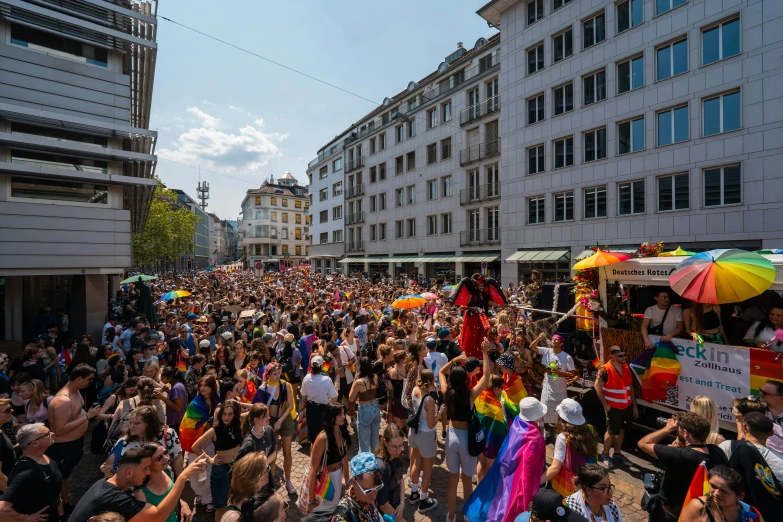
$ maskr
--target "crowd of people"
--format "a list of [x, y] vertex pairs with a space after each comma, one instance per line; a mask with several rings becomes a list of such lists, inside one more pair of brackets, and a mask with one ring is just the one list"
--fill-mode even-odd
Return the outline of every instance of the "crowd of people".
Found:
[[[614, 500], [613, 468], [630, 466], [623, 439], [640, 413], [624, 347], [612, 345], [593, 385], [605, 412], [606, 430], [602, 435], [587, 420], [581, 403], [568, 396], [568, 383], [583, 374], [553, 322], [508, 304], [533, 303], [540, 290], [540, 273], [527, 285], [505, 289], [478, 275], [449, 290], [443, 282], [375, 280], [289, 270], [262, 276], [240, 270], [161, 275], [156, 281], [127, 284], [117, 295], [100, 338], [72, 336], [66, 314], [44, 309], [35, 323], [39, 333], [15, 360], [0, 352], [0, 520], [11, 522], [159, 522], [194, 521], [198, 504], [216, 522], [280, 522], [295, 508], [314, 522], [406, 522], [405, 504], [425, 514], [437, 508], [439, 494], [446, 493], [446, 521], [456, 521], [460, 482], [466, 521], [491, 520], [489, 504], [498, 491], [515, 501], [504, 508], [503, 520], [622, 522], [623, 514]], [[718, 409], [710, 397], [694, 397], [689, 412], [680, 412], [638, 442], [638, 449], [658, 461], [665, 472], [645, 477], [646, 498], [639, 499], [653, 521], [717, 521], [776, 520], [783, 502], [783, 379], [766, 381], [757, 396], [735, 400], [738, 440], [725, 440], [718, 430]], [[651, 335], [671, 336], [701, 330], [718, 343], [725, 334], [713, 308], [671, 311], [665, 290], [645, 314], [641, 332], [647, 345]], [[100, 478], [77, 501], [67, 483], [86, 451], [101, 456]], [[768, 302], [766, 313], [747, 331], [752, 344], [779, 325], [783, 311]], [[297, 445], [309, 452], [309, 466], [301, 481], [292, 477], [293, 451]], [[448, 476], [446, 492], [431, 490], [437, 453], [443, 454]], [[391, 306], [402, 295], [432, 292], [432, 298], [408, 310]], [[691, 496], [690, 482], [703, 465], [710, 493]], [[525, 487], [503, 480], [514, 462], [525, 463]], [[192, 294], [168, 301], [159, 298], [175, 288]], [[550, 465], [544, 460], [544, 440], [555, 446]], [[196, 495], [193, 504], [183, 499], [186, 486]]]

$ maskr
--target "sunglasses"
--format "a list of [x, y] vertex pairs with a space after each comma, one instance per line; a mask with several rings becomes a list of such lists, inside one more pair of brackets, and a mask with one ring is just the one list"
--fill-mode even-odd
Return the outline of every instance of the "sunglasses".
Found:
[[610, 484], [610, 485], [598, 488], [596, 487], [588, 487], [591, 489], [600, 491], [605, 494], [607, 495], [611, 495], [615, 490], [615, 486], [614, 484]]
[[356, 480], [355, 483], [356, 485], [363, 494], [367, 495], [374, 492], [380, 491], [384, 486], [383, 482], [381, 481], [380, 480], [378, 485], [374, 487], [366, 489], [362, 487], [358, 480]]
[[44, 438], [46, 438], [52, 435], [52, 433], [53, 432], [49, 431], [47, 433], [36, 438], [29, 442], [35, 442]]
[[778, 397], [782, 395], [768, 393], [762, 390], [759, 390], [758, 393], [760, 397], [768, 396], [773, 397]]
[[626, 354], [624, 353], [615, 353], [617, 354], [612, 354], [616, 357], [621, 358], [625, 358], [626, 356]]

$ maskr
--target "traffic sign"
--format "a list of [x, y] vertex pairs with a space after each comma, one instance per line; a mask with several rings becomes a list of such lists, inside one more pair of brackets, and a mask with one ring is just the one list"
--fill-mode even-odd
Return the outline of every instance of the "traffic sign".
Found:
[[255, 265], [255, 269], [258, 270], [262, 270], [263, 268], [263, 263], [261, 262], [256, 262]]

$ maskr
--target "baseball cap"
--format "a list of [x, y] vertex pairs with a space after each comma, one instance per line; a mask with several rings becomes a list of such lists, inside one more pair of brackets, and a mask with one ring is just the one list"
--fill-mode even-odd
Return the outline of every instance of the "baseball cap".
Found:
[[210, 341], [205, 339], [199, 342], [199, 347], [202, 348], [208, 348], [211, 346]]
[[480, 367], [482, 364], [480, 360], [474, 357], [468, 357], [464, 365], [465, 370], [469, 373]]
[[225, 315], [223, 315], [221, 320], [226, 322], [229, 321], [229, 317]]
[[274, 334], [269, 333], [265, 333], [261, 338], [262, 341], [267, 342], [271, 341], [275, 338]]
[[610, 348], [610, 354], [613, 355], [617, 353], [623, 353], [624, 351], [622, 348], [616, 345], [615, 345]]
[[232, 333], [227, 331], [222, 333], [221, 336], [222, 337], [227, 340], [231, 340], [233, 338], [233, 334]]
[[322, 367], [324, 363], [324, 361], [323, 357], [319, 356], [314, 356], [311, 360], [310, 365], [312, 366], [310, 367], [315, 366]]
[[190, 313], [189, 315], [188, 313], [187, 319], [188, 321], [196, 319], [200, 318], [199, 317], [198, 315], [194, 313]]
[[587, 522], [587, 519], [567, 506], [563, 497], [557, 491], [550, 489], [540, 489], [533, 497], [531, 508], [531, 513], [535, 514], [538, 519], [554, 522]]
[[379, 468], [374, 454], [369, 452], [361, 452], [351, 459], [349, 466], [351, 478], [370, 472], [377, 471]]
[[160, 336], [158, 334], [154, 333], [150, 333], [147, 337], [147, 340], [150, 341], [156, 341], [156, 342], [160, 340]]
[[431, 350], [432, 349], [436, 348], [437, 344], [437, 339], [431, 336], [426, 339], [426, 347]]
[[441, 327], [438, 331], [438, 336], [440, 339], [444, 339], [448, 337], [451, 333], [450, 329], [446, 327]]

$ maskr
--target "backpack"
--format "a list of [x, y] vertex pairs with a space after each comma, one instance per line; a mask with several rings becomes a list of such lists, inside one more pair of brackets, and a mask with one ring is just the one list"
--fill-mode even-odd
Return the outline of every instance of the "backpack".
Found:
[[337, 515], [340, 515], [344, 518], [352, 521], [353, 522], [358, 522], [354, 514], [346, 507], [342, 505], [322, 505], [317, 507], [308, 515], [301, 518], [301, 522], [331, 522], [332, 518]]
[[783, 487], [779, 481], [772, 472], [762, 454], [754, 444], [746, 441], [731, 440], [731, 456], [729, 460], [729, 466], [738, 471], [742, 476], [747, 488], [745, 501], [759, 510], [765, 519], [774, 520], [783, 509]]
[[294, 379], [295, 375], [294, 369], [292, 361], [293, 351], [293, 344], [291, 350], [291, 354], [286, 357], [286, 346], [279, 350], [277, 354], [277, 360], [280, 364], [281, 368], [281, 373], [284, 379], [290, 382]]

